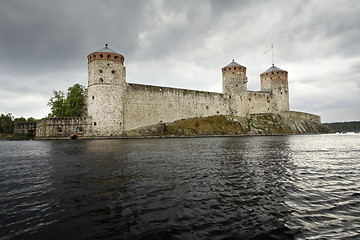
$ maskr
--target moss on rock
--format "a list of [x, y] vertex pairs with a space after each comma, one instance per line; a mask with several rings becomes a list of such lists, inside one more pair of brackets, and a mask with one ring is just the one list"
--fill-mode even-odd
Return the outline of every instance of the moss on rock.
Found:
[[131, 136], [184, 136], [219, 135], [270, 135], [291, 134], [314, 133], [326, 133], [331, 131], [327, 127], [321, 124], [302, 119], [294, 118], [287, 118], [281, 115], [265, 113], [263, 114], [254, 114], [247, 118], [224, 115], [219, 115], [207, 117], [193, 118], [177, 121], [170, 123], [160, 123], [157, 125], [140, 128], [127, 132], [126, 135]]

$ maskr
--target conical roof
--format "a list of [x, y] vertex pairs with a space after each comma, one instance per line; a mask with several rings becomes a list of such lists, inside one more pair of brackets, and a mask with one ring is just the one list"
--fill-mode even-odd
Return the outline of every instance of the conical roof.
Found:
[[105, 47], [97, 51], [94, 52], [104, 52], [109, 53], [120, 54], [118, 53], [117, 52], [113, 50], [108, 47], [108, 44], [105, 44]]
[[231, 60], [233, 61], [224, 67], [240, 66], [243, 67], [243, 66], [239, 64], [233, 60]]
[[271, 66], [271, 67], [261, 74], [274, 71], [286, 71], [279, 68], [274, 65]]

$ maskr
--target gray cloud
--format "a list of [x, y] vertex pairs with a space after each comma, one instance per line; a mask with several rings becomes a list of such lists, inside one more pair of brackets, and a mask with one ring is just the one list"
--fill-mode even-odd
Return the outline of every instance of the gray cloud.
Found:
[[[324, 1], [309, 0], [305, 1], [225, 1], [215, 0], [185, 1], [143, 0], [121, 1], [97, 1], [93, 0], [57, 1], [33, 0], [35, 1], [3, 0], [0, 6], [0, 78], [1, 90], [0, 112], [11, 112], [18, 115], [44, 117], [44, 112], [49, 111], [46, 103], [52, 94], [52, 90], [65, 90], [76, 82], [87, 85], [87, 65], [86, 55], [101, 48], [108, 42], [111, 48], [123, 54], [126, 59], [128, 81], [204, 90], [221, 91], [221, 68], [233, 59], [248, 68], [249, 88], [255, 90], [259, 88], [259, 74], [271, 65], [271, 54], [262, 55], [274, 43], [275, 65], [289, 71], [291, 92], [291, 107], [298, 110], [324, 114], [324, 121], [355, 120], [353, 112], [359, 112], [360, 100], [356, 97], [359, 92], [360, 60], [359, 56], [360, 50], [360, 4], [357, 0], [339, 1], [332, 0]], [[35, 108], [23, 107], [29, 102], [37, 103], [38, 115]], [[351, 109], [352, 113], [344, 114], [345, 109]]]

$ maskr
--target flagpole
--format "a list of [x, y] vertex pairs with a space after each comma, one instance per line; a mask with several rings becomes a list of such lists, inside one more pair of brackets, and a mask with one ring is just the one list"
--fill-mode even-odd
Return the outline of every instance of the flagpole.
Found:
[[271, 45], [272, 53], [272, 66], [274, 66], [274, 59], [273, 48], [273, 44]]

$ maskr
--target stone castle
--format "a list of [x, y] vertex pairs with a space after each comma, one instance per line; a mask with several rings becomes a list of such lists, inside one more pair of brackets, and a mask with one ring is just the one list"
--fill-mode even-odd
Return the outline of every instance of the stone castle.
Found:
[[[261, 86], [260, 91], [247, 91], [247, 83], [246, 68], [233, 61], [221, 69], [222, 73], [222, 93], [173, 88], [130, 83], [126, 83], [126, 69], [124, 65], [125, 57], [106, 46], [105, 47], [88, 55], [87, 115], [80, 118], [44, 118], [37, 122], [33, 129], [36, 133], [36, 138], [68, 138], [72, 136], [81, 137], [109, 137], [124, 136], [129, 131], [142, 127], [171, 122], [183, 119], [198, 117], [204, 117], [216, 115], [229, 115], [241, 117], [248, 117], [252, 114], [265, 113], [279, 114], [288, 117], [296, 117], [320, 123], [320, 117], [309, 113], [289, 111], [289, 101], [288, 72], [273, 65], [268, 69], [260, 74]], [[17, 126], [16, 131], [23, 133], [29, 130]]]

